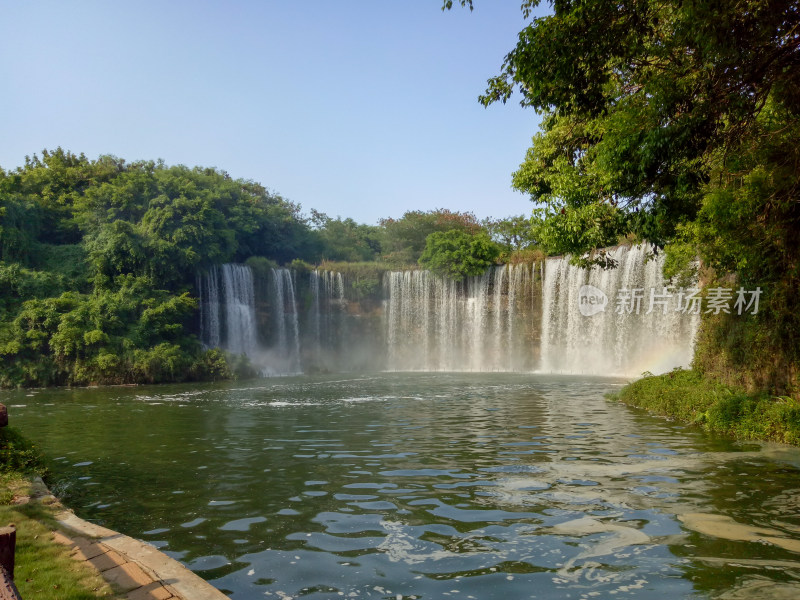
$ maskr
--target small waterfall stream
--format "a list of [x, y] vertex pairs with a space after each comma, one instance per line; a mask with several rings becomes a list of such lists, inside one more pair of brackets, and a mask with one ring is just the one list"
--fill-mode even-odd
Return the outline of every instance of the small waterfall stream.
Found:
[[273, 317], [277, 334], [276, 344], [272, 349], [272, 360], [265, 367], [266, 372], [270, 374], [292, 374], [302, 372], [300, 356], [300, 337], [297, 305], [292, 271], [284, 268], [278, 269], [272, 268], [271, 272], [273, 280], [273, 295], [272, 299]]
[[251, 269], [243, 265], [226, 264], [213, 267], [205, 277], [200, 277], [198, 285], [201, 292], [201, 321], [202, 341], [210, 347], [221, 347], [235, 354], [254, 355], [257, 349], [255, 309], [255, 296]]

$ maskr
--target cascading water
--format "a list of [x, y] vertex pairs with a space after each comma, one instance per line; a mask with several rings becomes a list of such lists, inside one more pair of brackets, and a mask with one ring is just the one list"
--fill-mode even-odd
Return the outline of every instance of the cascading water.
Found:
[[249, 267], [236, 264], [224, 264], [212, 268], [204, 277], [200, 277], [198, 283], [201, 299], [201, 339], [208, 347], [221, 347], [235, 354], [244, 354], [252, 358], [257, 354], [258, 346], [256, 338], [255, 297], [252, 273]]
[[[541, 351], [542, 357], [540, 370], [546, 372], [580, 373], [636, 376], [646, 370], [662, 372], [677, 366], [688, 366], [692, 357], [694, 335], [699, 324], [700, 314], [687, 314], [679, 310], [675, 294], [668, 291], [662, 275], [664, 255], [653, 256], [650, 246], [641, 245], [630, 247], [622, 246], [613, 250], [612, 256], [618, 263], [616, 270], [582, 269], [569, 264], [568, 256], [546, 260], [543, 285]], [[581, 314], [579, 293], [582, 285], [591, 285], [605, 295], [607, 302], [605, 308], [591, 315]]]
[[309, 331], [303, 339], [308, 341], [310, 347], [306, 357], [312, 362], [315, 369], [322, 370], [333, 370], [341, 363], [339, 354], [345, 333], [344, 317], [346, 305], [344, 289], [344, 281], [341, 273], [327, 270], [314, 270], [309, 273], [309, 282], [311, 294], [311, 305], [308, 317]]
[[[647, 370], [662, 372], [676, 366], [688, 366], [691, 360], [694, 334], [699, 324], [699, 314], [687, 314], [678, 310], [662, 276], [663, 256], [653, 256], [649, 245], [614, 248], [611, 256], [619, 262], [616, 270], [584, 269], [569, 264], [569, 257], [547, 258], [538, 272], [535, 265], [505, 265], [456, 283], [423, 271], [387, 272], [385, 282], [388, 356], [389, 370], [460, 371], [523, 371], [636, 376]], [[582, 314], [579, 302], [582, 285], [596, 287], [596, 293], [605, 294], [607, 304], [590, 314]], [[635, 301], [623, 301], [632, 297], [641, 298]]]
[[458, 283], [421, 270], [387, 273], [384, 280], [387, 328], [388, 366], [389, 370], [458, 371], [505, 371], [533, 369], [535, 353], [520, 351], [525, 339], [530, 338], [534, 326], [524, 305], [533, 293], [533, 265], [521, 264], [500, 266]]
[[245, 354], [255, 368], [268, 375], [297, 373], [301, 371], [299, 330], [296, 305], [295, 288], [291, 272], [287, 269], [271, 269], [272, 292], [269, 311], [273, 321], [273, 336], [264, 343], [259, 343], [259, 322], [257, 318], [257, 301], [252, 269], [245, 265], [230, 263], [212, 267], [205, 275], [198, 276], [197, 284], [200, 297], [200, 338], [206, 347], [218, 347], [234, 354]]
[[275, 344], [269, 353], [272, 355], [266, 370], [268, 374], [287, 374], [298, 373], [302, 372], [300, 357], [300, 338], [294, 281], [290, 270], [272, 268], [271, 272], [273, 281], [273, 293], [272, 297], [273, 317], [276, 334]]
[[219, 267], [214, 266], [207, 275], [198, 275], [197, 283], [199, 302], [201, 342], [206, 346], [212, 348], [221, 346], [220, 299], [217, 271]]
[[383, 312], [379, 302], [363, 313], [349, 311], [341, 272], [313, 270], [298, 292], [295, 272], [282, 268], [271, 269], [254, 284], [252, 271], [248, 266], [229, 264], [218, 266], [199, 278], [201, 339], [205, 345], [247, 355], [264, 374], [293, 374], [306, 369], [325, 371], [375, 369], [426, 371], [518, 371], [637, 376], [646, 370], [660, 372], [690, 364], [694, 335], [700, 320], [699, 312], [679, 310], [676, 290], [668, 289], [662, 276], [663, 256], [654, 256], [650, 245], [610, 249], [619, 266], [609, 270], [587, 270], [569, 264], [568, 257], [551, 257], [539, 263], [498, 266], [457, 283], [422, 270], [384, 273]]

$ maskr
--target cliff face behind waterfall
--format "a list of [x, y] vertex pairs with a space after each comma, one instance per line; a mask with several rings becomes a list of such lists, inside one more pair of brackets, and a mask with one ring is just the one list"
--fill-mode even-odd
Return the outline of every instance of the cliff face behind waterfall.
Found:
[[[201, 276], [201, 338], [205, 344], [248, 355], [253, 365], [264, 374], [286, 374], [302, 372], [369, 370], [421, 371], [502, 371], [637, 376], [644, 371], [661, 372], [690, 363], [700, 313], [686, 310], [661, 275], [663, 258], [651, 256], [648, 246], [614, 248], [612, 254], [618, 264], [617, 269], [588, 271], [569, 264], [568, 258], [557, 257], [534, 263], [497, 266], [457, 283], [423, 270], [387, 271], [382, 274], [382, 286], [365, 302], [341, 273], [329, 270], [295, 271], [273, 268], [262, 279], [242, 288], [260, 290], [254, 294], [236, 292], [234, 273], [244, 280], [242, 265], [224, 265]], [[591, 315], [581, 305], [584, 287], [606, 299]]]

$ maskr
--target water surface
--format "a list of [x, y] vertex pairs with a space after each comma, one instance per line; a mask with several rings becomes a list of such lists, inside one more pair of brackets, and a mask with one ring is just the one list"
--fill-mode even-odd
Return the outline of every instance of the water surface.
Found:
[[0, 399], [9, 406], [13, 424], [41, 445], [51, 459], [50, 488], [82, 517], [152, 543], [235, 598], [581, 598], [794, 598], [800, 595], [800, 453], [775, 445], [737, 444], [609, 402], [602, 397], [623, 383], [617, 380], [505, 374], [394, 374], [367, 376], [326, 376], [273, 379], [240, 384], [7, 392]]

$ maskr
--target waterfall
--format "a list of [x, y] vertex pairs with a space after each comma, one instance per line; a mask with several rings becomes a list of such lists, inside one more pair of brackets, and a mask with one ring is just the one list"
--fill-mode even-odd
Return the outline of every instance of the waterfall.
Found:
[[267, 368], [268, 374], [289, 374], [301, 372], [299, 324], [294, 281], [290, 270], [283, 268], [271, 268], [273, 291], [271, 302], [273, 310], [273, 320], [276, 333], [276, 340], [271, 352], [272, 356], [271, 364]]
[[205, 275], [198, 276], [197, 286], [200, 297], [200, 339], [206, 347], [218, 347], [234, 354], [246, 354], [252, 365], [264, 374], [288, 374], [301, 372], [299, 330], [296, 306], [295, 288], [291, 271], [284, 269], [271, 269], [272, 291], [270, 300], [273, 337], [264, 344], [259, 343], [259, 326], [256, 309], [257, 301], [252, 270], [248, 266], [230, 263], [212, 267]]
[[252, 273], [248, 266], [234, 264], [226, 264], [219, 266], [215, 266], [203, 277], [198, 277], [198, 286], [200, 294], [201, 339], [207, 347], [220, 347], [230, 352], [254, 357], [258, 349], [256, 337], [255, 298]]
[[[622, 246], [612, 250], [612, 257], [619, 263], [616, 269], [604, 270], [598, 269], [586, 270], [569, 264], [568, 257], [549, 258], [545, 261], [541, 318], [541, 372], [553, 372], [637, 376], [644, 371], [662, 372], [677, 366], [687, 366], [691, 362], [694, 334], [699, 324], [699, 314], [685, 314], [677, 310], [676, 298], [664, 294], [667, 285], [662, 276], [664, 254], [653, 257], [650, 246], [641, 245], [630, 247]], [[591, 315], [582, 315], [579, 303], [587, 299], [579, 296], [582, 285], [590, 285], [604, 294], [607, 300], [605, 308]], [[639, 301], [628, 301], [633, 297], [639, 297]]]
[[385, 307], [387, 335], [388, 366], [390, 370], [437, 371], [511, 371], [518, 364], [532, 368], [530, 357], [515, 357], [515, 349], [520, 345], [516, 339], [526, 337], [529, 328], [524, 324], [518, 326], [517, 301], [529, 295], [522, 287], [531, 285], [530, 265], [497, 266], [480, 275], [457, 282], [420, 270], [387, 273], [384, 279]]
[[509, 272], [508, 279], [506, 341], [506, 356], [504, 362], [511, 370], [517, 371], [524, 370], [531, 365], [537, 364], [537, 352], [531, 350], [530, 340], [534, 337], [535, 333], [530, 327], [536, 322], [531, 319], [531, 310], [539, 298], [535, 292], [534, 284], [536, 269], [536, 264], [517, 264], [508, 266]]
[[321, 334], [320, 321], [321, 321], [320, 310], [320, 276], [319, 271], [315, 269], [309, 273], [309, 285], [312, 297], [310, 321], [313, 339], [317, 347], [319, 346]]
[[310, 344], [306, 355], [314, 368], [328, 371], [337, 369], [342, 362], [340, 352], [345, 336], [344, 315], [346, 307], [344, 280], [341, 273], [333, 271], [316, 269], [310, 272], [309, 279], [311, 302], [308, 320], [310, 331], [302, 338]]
[[506, 358], [507, 353], [508, 341], [503, 334], [503, 327], [507, 317], [504, 313], [504, 311], [507, 315], [510, 304], [503, 302], [504, 296], [504, 285], [507, 279], [507, 274], [510, 266], [502, 265], [504, 266], [494, 267], [493, 292], [492, 300], [494, 312], [494, 333], [493, 331], [494, 344], [493, 363]]
[[[662, 276], [663, 255], [653, 257], [650, 245], [613, 248], [612, 257], [618, 261], [617, 269], [583, 269], [569, 264], [569, 257], [550, 258], [539, 264], [501, 265], [458, 283], [422, 270], [386, 273], [384, 283], [388, 366], [389, 370], [456, 371], [536, 371], [554, 373], [637, 376], [646, 370], [661, 372], [677, 366], [687, 366], [691, 362], [694, 335], [699, 324], [699, 315], [679, 312]], [[592, 314], [581, 314], [580, 303], [585, 300], [586, 284], [595, 287], [597, 295], [604, 294], [606, 303]], [[634, 294], [638, 297], [638, 309], [618, 310], [619, 300]]]
[[583, 269], [569, 264], [569, 257], [552, 257], [539, 262], [490, 267], [483, 273], [457, 282], [420, 269], [384, 273], [382, 298], [372, 295], [362, 312], [351, 311], [357, 304], [346, 300], [343, 273], [318, 268], [299, 280], [296, 272], [285, 268], [264, 269], [254, 282], [254, 271], [245, 265], [227, 264], [214, 267], [198, 277], [200, 339], [206, 347], [219, 347], [233, 353], [248, 355], [251, 364], [267, 375], [295, 374], [304, 371], [337, 371], [386, 369], [400, 371], [495, 371], [637, 376], [644, 371], [663, 372], [677, 366], [688, 366], [692, 357], [694, 335], [699, 325], [700, 314], [678, 310], [678, 293], [662, 278], [663, 255], [655, 255], [650, 245], [610, 248], [609, 252], [618, 265], [616, 269]]

